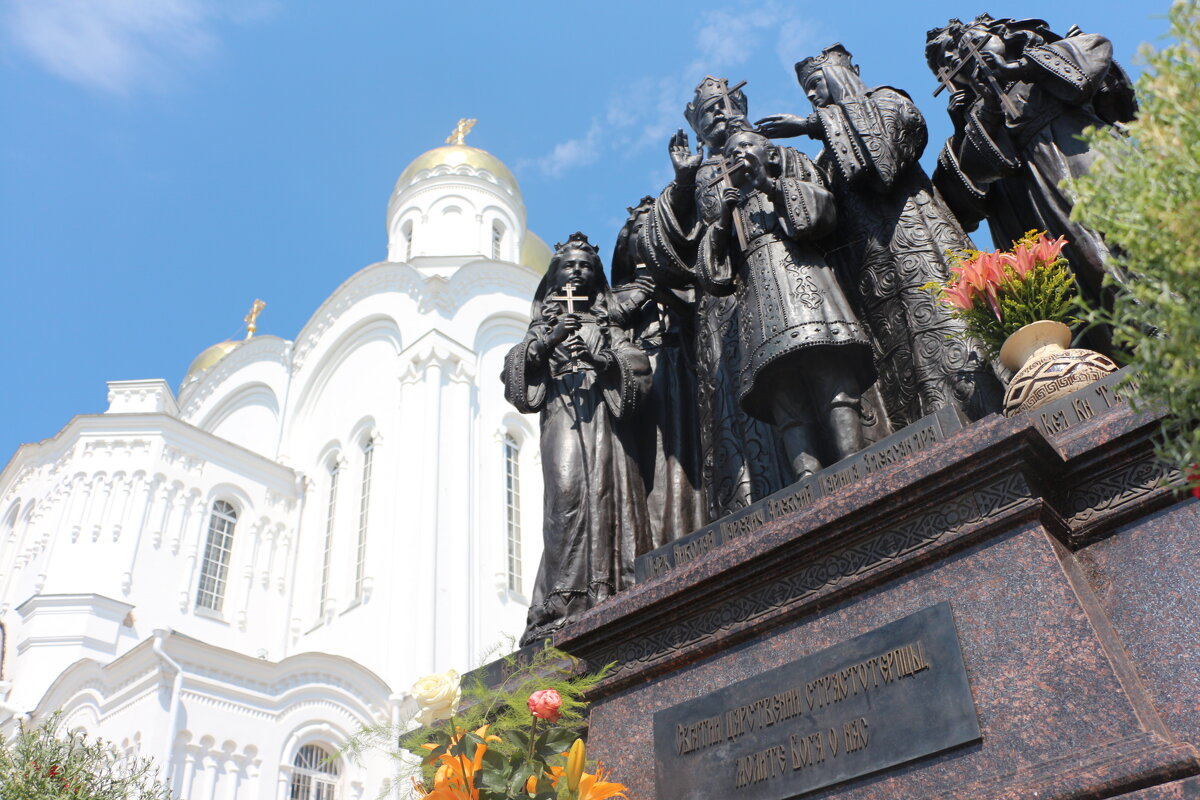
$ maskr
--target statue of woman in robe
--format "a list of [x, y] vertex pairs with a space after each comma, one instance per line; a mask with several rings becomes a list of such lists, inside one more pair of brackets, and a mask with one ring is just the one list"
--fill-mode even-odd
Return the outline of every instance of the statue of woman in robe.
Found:
[[[1072, 29], [1065, 37], [1054, 34], [1043, 20], [994, 19], [984, 13], [968, 25], [956, 19], [927, 34], [926, 56], [930, 68], [951, 91], [948, 110], [955, 130], [940, 152], [933, 182], [968, 231], [986, 218], [996, 245], [1005, 249], [1031, 229], [1046, 230], [1051, 237], [1065, 236], [1068, 243], [1062, 254], [1068, 259], [1083, 299], [1094, 306], [1105, 303], [1109, 290], [1101, 285], [1106, 273], [1119, 283], [1125, 280], [1112, 263], [1101, 235], [1071, 219], [1073, 201], [1066, 183], [1088, 172], [1095, 156], [1079, 136], [1084, 129], [1131, 121], [1137, 108], [1131, 82], [1112, 56], [1112, 43], [1105, 37]], [[1107, 331], [1093, 330], [1088, 337], [1090, 345], [1109, 350]]]
[[837, 269], [856, 309], [872, 333], [880, 390], [893, 424], [900, 427], [948, 405], [958, 406], [973, 419], [1000, 409], [1003, 390], [978, 343], [965, 337], [962, 323], [954, 320], [923, 285], [948, 279], [947, 251], [960, 251], [974, 246], [953, 215], [936, 194], [919, 162], [928, 138], [923, 117], [906, 92], [887, 86], [867, 88], [845, 47], [837, 44], [795, 65], [797, 79], [815, 108], [808, 118], [779, 113], [759, 121], [760, 130], [772, 137], [807, 135], [825, 145], [817, 160], [836, 196], [838, 228], [828, 256]]
[[632, 420], [622, 420], [633, 446], [646, 490], [652, 545], [656, 549], [707, 524], [701, 480], [701, 456], [694, 347], [695, 290], [679, 277], [651, 268], [646, 250], [646, 234], [655, 199], [645, 196], [630, 213], [618, 236], [610, 266], [616, 303], [609, 316], [626, 328], [633, 342], [648, 356], [653, 380], [646, 404]]
[[650, 368], [646, 355], [629, 342], [621, 328], [609, 319], [609, 309], [614, 302], [595, 249], [580, 232], [559, 245], [536, 292], [527, 335], [506, 356], [503, 378], [506, 398], [522, 413], [540, 412], [540, 447], [544, 482], [543, 551], [521, 645], [534, 642], [633, 582], [635, 556], [651, 549], [643, 486], [633, 456], [625, 450], [616, 429], [617, 419], [631, 416], [643, 401], [650, 385]]

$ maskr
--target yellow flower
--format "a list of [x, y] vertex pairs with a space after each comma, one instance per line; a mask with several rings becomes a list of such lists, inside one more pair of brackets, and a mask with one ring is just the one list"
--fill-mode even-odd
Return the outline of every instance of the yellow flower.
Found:
[[[462, 757], [446, 752], [437, 757], [441, 763], [434, 778], [434, 790], [425, 796], [425, 800], [479, 800], [479, 791], [474, 786], [474, 776], [482, 767], [482, 761], [487, 749], [487, 742], [500, 742], [500, 738], [494, 735], [487, 735], [488, 725], [484, 725], [474, 733], [485, 741], [477, 745], [474, 757], [469, 761]], [[461, 732], [450, 741], [452, 746], [461, 739]], [[422, 746], [434, 750], [434, 745], [427, 744]]]
[[603, 768], [598, 765], [595, 775], [584, 773], [580, 781], [579, 790], [576, 800], [607, 800], [611, 798], [623, 798], [627, 800], [625, 793], [626, 787], [619, 783], [603, 781], [605, 774]]
[[574, 792], [578, 791], [585, 761], [586, 748], [582, 738], [577, 738], [570, 749], [568, 758], [566, 772], [568, 790]]
[[420, 707], [417, 719], [421, 725], [428, 726], [439, 720], [451, 718], [461, 699], [460, 677], [458, 672], [452, 669], [444, 673], [422, 676], [413, 686], [411, 692]]

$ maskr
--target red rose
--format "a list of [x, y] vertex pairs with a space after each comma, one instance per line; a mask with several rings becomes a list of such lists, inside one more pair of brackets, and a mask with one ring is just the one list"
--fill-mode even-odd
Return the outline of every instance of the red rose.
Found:
[[528, 707], [534, 716], [552, 723], [559, 719], [562, 702], [562, 697], [555, 689], [538, 690], [531, 694], [528, 700]]

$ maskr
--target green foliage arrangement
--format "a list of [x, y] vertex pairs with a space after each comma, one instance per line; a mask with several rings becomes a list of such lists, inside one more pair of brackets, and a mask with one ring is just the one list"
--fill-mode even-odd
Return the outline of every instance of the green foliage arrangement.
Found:
[[1028, 231], [1009, 251], [983, 251], [971, 250], [950, 254], [951, 275], [948, 281], [927, 284], [926, 288], [937, 292], [939, 299], [949, 310], [951, 315], [964, 323], [965, 333], [983, 343], [989, 359], [997, 356], [1005, 340], [1023, 326], [1041, 320], [1050, 320], [1073, 324], [1077, 322], [1077, 291], [1067, 260], [1060, 255], [1067, 239], [1049, 240], [1044, 232]]
[[168, 788], [157, 780], [157, 770], [151, 759], [124, 758], [108, 743], [100, 739], [90, 739], [83, 733], [61, 731], [61, 716], [57, 713], [41, 724], [33, 727], [24, 726], [0, 748], [0, 800], [170, 800], [171, 794]]
[[502, 660], [502, 672], [509, 676], [497, 687], [489, 687], [477, 676], [460, 683], [457, 672], [422, 677], [412, 689], [422, 709], [417, 719], [423, 726], [412, 730], [398, 730], [386, 725], [363, 730], [342, 751], [356, 757], [368, 748], [381, 746], [400, 759], [404, 754], [421, 759], [421, 776], [416, 782], [418, 795], [433, 799], [509, 800], [522, 797], [531, 800], [598, 800], [609, 797], [624, 797], [622, 785], [605, 782], [600, 767], [591, 774], [585, 773], [585, 750], [581, 737], [585, 726], [586, 696], [607, 674], [611, 665], [591, 674], [581, 670], [578, 661], [565, 652], [547, 645], [522, 662], [510, 654]]
[[1177, 467], [1200, 498], [1200, 337], [1200, 170], [1200, 6], [1198, 0], [1182, 0], [1173, 4], [1169, 14], [1171, 43], [1159, 50], [1144, 45], [1140, 55], [1148, 66], [1136, 84], [1141, 113], [1121, 137], [1104, 130], [1089, 131], [1086, 137], [1098, 157], [1089, 174], [1074, 183], [1077, 200], [1073, 214], [1080, 222], [1103, 232], [1117, 263], [1131, 278], [1117, 295], [1111, 310], [1091, 310], [1088, 320], [1112, 326], [1115, 345], [1132, 353], [1135, 407], [1160, 407], [1168, 412], [1160, 438], [1159, 457]]

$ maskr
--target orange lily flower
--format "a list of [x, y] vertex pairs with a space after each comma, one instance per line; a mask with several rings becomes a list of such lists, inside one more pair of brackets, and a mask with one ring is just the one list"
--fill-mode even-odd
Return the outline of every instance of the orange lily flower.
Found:
[[602, 766], [598, 766], [595, 774], [583, 774], [580, 781], [577, 800], [607, 800], [611, 798], [628, 798], [624, 793], [626, 787], [618, 783], [604, 781], [605, 774]]
[[[484, 739], [484, 744], [477, 745], [474, 758], [469, 761], [449, 753], [444, 753], [438, 757], [442, 763], [435, 776], [433, 790], [424, 796], [428, 800], [479, 800], [479, 791], [474, 786], [474, 776], [482, 767], [482, 760], [487, 749], [486, 742], [501, 741], [499, 737], [487, 734], [488, 724], [475, 731], [476, 735]], [[457, 743], [461, 738], [461, 734], [452, 739], [452, 743]], [[426, 748], [432, 750], [435, 746], [426, 744]]]

